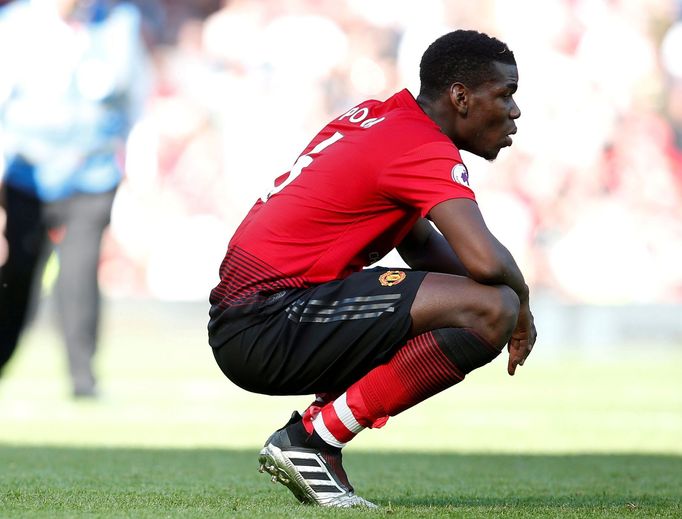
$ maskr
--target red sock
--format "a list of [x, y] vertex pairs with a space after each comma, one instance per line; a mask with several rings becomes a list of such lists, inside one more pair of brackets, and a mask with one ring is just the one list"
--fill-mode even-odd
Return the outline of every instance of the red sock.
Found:
[[442, 351], [431, 332], [427, 332], [408, 341], [394, 356], [389, 362], [375, 368], [348, 388], [347, 392], [333, 402], [324, 406], [311, 423], [316, 431], [327, 443], [341, 448], [365, 427], [379, 428], [385, 424], [389, 416], [394, 416], [418, 403], [463, 380], [464, 374]]
[[318, 414], [312, 421], [312, 425], [315, 431], [326, 443], [335, 447], [340, 448], [357, 435], [365, 427], [360, 424], [355, 417], [347, 402], [347, 393], [343, 393], [333, 402], [324, 406]]
[[340, 395], [337, 393], [317, 393], [315, 399], [304, 412], [302, 416], [302, 422], [308, 434], [312, 434], [313, 430], [312, 422], [314, 419], [325, 405], [331, 402]]

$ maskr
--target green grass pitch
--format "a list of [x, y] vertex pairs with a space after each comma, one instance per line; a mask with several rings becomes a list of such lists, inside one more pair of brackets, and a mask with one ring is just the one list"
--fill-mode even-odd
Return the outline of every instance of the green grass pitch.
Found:
[[650, 345], [622, 350], [613, 345], [592, 351], [572, 345], [542, 349], [542, 342], [516, 377], [507, 377], [503, 357], [472, 375], [463, 383], [394, 418], [381, 430], [363, 432], [345, 451], [345, 465], [359, 494], [381, 505], [379, 510], [327, 510], [299, 505], [288, 491], [257, 471], [257, 449], [272, 430], [285, 423], [292, 409], [306, 406], [308, 397], [269, 397], [249, 394], [235, 387], [220, 374], [206, 346], [204, 309], [139, 305], [135, 308], [117, 307], [110, 312], [98, 361], [102, 397], [93, 401], [74, 401], [69, 396], [63, 356], [49, 323], [43, 318], [27, 337], [0, 385], [0, 518], [198, 518], [455, 517], [481, 518], [500, 517], [682, 517], [682, 351]]

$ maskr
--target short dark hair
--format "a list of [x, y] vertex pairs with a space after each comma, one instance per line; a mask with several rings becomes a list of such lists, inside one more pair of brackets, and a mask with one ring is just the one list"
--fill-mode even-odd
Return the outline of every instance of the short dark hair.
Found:
[[513, 53], [506, 44], [495, 38], [474, 30], [457, 30], [439, 37], [425, 50], [420, 63], [420, 95], [432, 98], [437, 97], [454, 83], [459, 82], [470, 88], [476, 88], [488, 79], [492, 64], [498, 62], [516, 65]]

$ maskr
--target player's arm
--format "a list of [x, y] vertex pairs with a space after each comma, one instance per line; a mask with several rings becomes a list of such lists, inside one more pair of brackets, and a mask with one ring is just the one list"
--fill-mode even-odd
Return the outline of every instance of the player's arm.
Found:
[[486, 226], [477, 204], [473, 200], [461, 198], [448, 200], [437, 205], [429, 212], [429, 217], [441, 232], [473, 280], [483, 284], [494, 285], [506, 285], [515, 291], [519, 298], [520, 308], [518, 321], [508, 346], [510, 354], [508, 368], [509, 374], [513, 375], [517, 365], [522, 365], [532, 348], [536, 338], [536, 332], [533, 318], [529, 305], [529, 291], [523, 275], [510, 252], [497, 239]]
[[420, 218], [402, 242], [397, 249], [403, 260], [414, 270], [448, 273], [470, 277], [468, 272], [453, 249], [446, 240], [433, 226], [427, 219]]
[[459, 259], [473, 280], [483, 284], [500, 284], [507, 285], [515, 291], [521, 301], [528, 300], [528, 289], [523, 276], [512, 255], [496, 238], [487, 227], [475, 201], [462, 198], [448, 200], [437, 205], [430, 211], [429, 216]]

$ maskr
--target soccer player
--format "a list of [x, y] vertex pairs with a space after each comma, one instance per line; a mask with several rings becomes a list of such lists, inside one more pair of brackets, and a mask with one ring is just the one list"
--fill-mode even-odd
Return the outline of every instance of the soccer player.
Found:
[[[376, 506], [355, 493], [342, 466], [341, 449], [365, 428], [380, 428], [390, 418], [464, 379], [467, 373], [493, 360], [508, 345], [508, 374], [513, 375], [529, 354], [537, 336], [529, 304], [529, 290], [512, 255], [488, 230], [474, 198], [460, 149], [493, 161], [503, 147], [510, 146], [520, 111], [513, 97], [519, 80], [514, 56], [505, 43], [480, 32], [460, 30], [441, 36], [426, 49], [420, 64], [421, 89], [416, 99], [405, 89], [382, 102], [371, 100], [355, 106], [326, 125], [269, 192], [257, 201], [233, 236], [220, 269], [220, 282], [210, 294], [209, 341], [219, 366], [231, 381], [249, 391], [273, 395], [316, 394], [315, 400], [301, 415], [295, 411], [288, 423], [269, 437], [259, 455], [261, 469], [288, 487], [301, 502], [335, 507]], [[410, 269], [365, 268], [396, 247]]]

